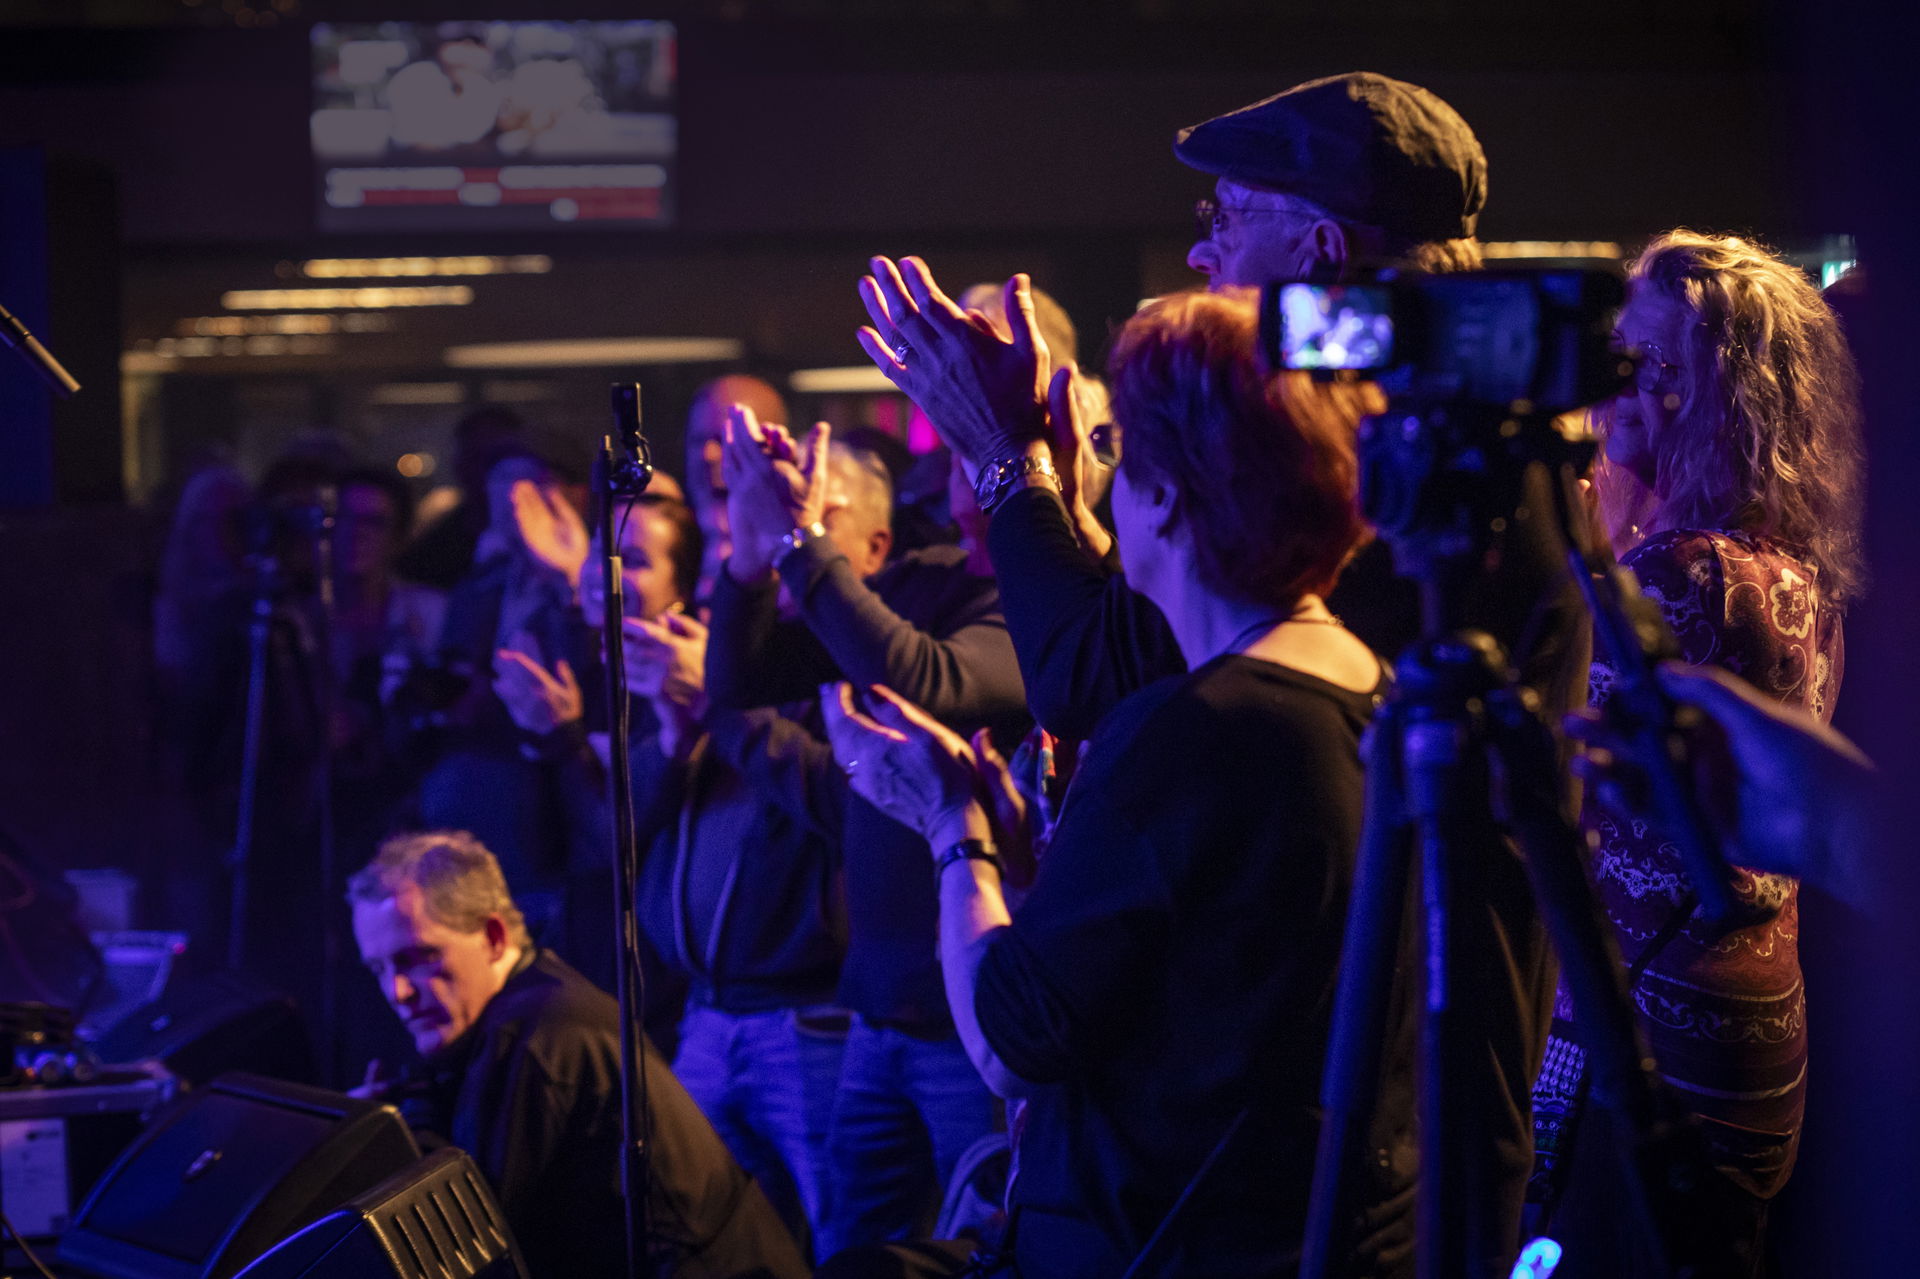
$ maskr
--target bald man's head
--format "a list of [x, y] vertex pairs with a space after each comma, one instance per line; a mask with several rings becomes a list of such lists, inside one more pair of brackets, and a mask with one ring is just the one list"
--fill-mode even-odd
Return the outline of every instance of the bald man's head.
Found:
[[828, 535], [838, 549], [847, 556], [858, 576], [867, 577], [883, 568], [890, 550], [893, 494], [890, 476], [884, 464], [872, 452], [835, 441], [829, 448]]
[[744, 375], [727, 375], [707, 383], [696, 393], [686, 433], [686, 495], [703, 535], [704, 551], [700, 595], [704, 598], [732, 549], [721, 467], [724, 424], [729, 407], [736, 402], [748, 405], [762, 422], [787, 424], [787, 408], [777, 389], [763, 380]]
[[720, 466], [720, 443], [723, 439], [726, 414], [732, 403], [743, 403], [753, 410], [760, 421], [785, 425], [788, 421], [787, 407], [778, 390], [762, 379], [744, 375], [727, 375], [709, 382], [696, 393], [686, 435], [688, 489], [692, 505], [705, 521], [705, 511], [717, 501], [725, 501]]

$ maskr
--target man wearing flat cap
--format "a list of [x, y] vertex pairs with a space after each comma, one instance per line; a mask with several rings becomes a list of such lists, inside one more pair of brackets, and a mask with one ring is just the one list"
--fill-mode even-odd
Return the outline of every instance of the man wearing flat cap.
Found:
[[1220, 285], [1249, 285], [1308, 276], [1314, 269], [1366, 262], [1440, 271], [1472, 269], [1481, 264], [1475, 229], [1487, 188], [1485, 157], [1471, 129], [1447, 103], [1423, 88], [1374, 73], [1351, 73], [1312, 81], [1179, 132], [1173, 149], [1181, 162], [1217, 178], [1215, 199], [1201, 202], [1201, 237], [1188, 256], [1189, 265]]
[[[1437, 271], [1470, 270], [1481, 264], [1475, 230], [1487, 189], [1486, 159], [1470, 128], [1449, 105], [1425, 89], [1378, 74], [1359, 72], [1315, 80], [1179, 132], [1174, 149], [1179, 160], [1216, 178], [1214, 198], [1199, 203], [1200, 233], [1187, 261], [1217, 289], [1318, 275], [1348, 277], [1377, 264]], [[1030, 706], [1041, 725], [1064, 740], [1089, 739], [1106, 712], [1139, 688], [1187, 668], [1167, 619], [1117, 573], [1082, 554], [1032, 418], [955, 413], [951, 422], [922, 404], [971, 473], [1011, 477], [982, 499], [1006, 620], [1021, 666]], [[1476, 1188], [1474, 1220], [1460, 1224], [1476, 1273], [1500, 1273], [1517, 1245], [1522, 1195], [1532, 1160], [1530, 1090], [1546, 1040], [1554, 989], [1553, 962], [1520, 859], [1508, 840], [1491, 838], [1464, 861], [1481, 911], [1455, 925], [1466, 939], [1458, 981], [1477, 998], [1460, 1013], [1486, 1049], [1453, 1073], [1462, 1085], [1450, 1105], [1479, 1125], [1457, 1166], [1429, 1174], [1461, 1178]], [[1543, 516], [1551, 509], [1544, 473], [1530, 478], [1534, 518], [1517, 520], [1498, 550], [1498, 565], [1476, 588], [1467, 615], [1507, 646], [1519, 675], [1549, 713], [1584, 705], [1589, 647], [1583, 612]], [[1351, 563], [1328, 603], [1353, 632], [1389, 660], [1419, 634], [1417, 600], [1411, 586], [1393, 576], [1389, 551], [1378, 543]], [[1401, 1168], [1414, 1139], [1409, 1132], [1370, 1155]], [[940, 366], [948, 395], [969, 384], [967, 371]]]

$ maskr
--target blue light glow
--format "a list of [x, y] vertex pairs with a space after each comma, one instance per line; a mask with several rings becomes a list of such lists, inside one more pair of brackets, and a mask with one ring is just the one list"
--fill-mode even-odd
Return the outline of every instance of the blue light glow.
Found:
[[1510, 1279], [1548, 1279], [1557, 1267], [1563, 1255], [1562, 1245], [1549, 1237], [1540, 1237], [1531, 1241], [1523, 1247], [1511, 1272]]

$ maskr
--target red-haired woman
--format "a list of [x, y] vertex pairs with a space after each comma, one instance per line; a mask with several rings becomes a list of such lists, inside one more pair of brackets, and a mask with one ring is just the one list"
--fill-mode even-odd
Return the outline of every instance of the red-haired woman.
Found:
[[[1857, 375], [1837, 318], [1802, 273], [1746, 240], [1677, 230], [1654, 240], [1634, 263], [1617, 337], [1640, 358], [1635, 383], [1600, 415], [1607, 465], [1599, 474], [1603, 509], [1644, 511], [1622, 559], [1661, 607], [1689, 662], [1726, 668], [1781, 701], [1830, 719], [1842, 674], [1841, 612], [1861, 587], [1860, 508], [1862, 462]], [[1804, 1103], [1807, 1033], [1798, 951], [1797, 885], [1786, 876], [1742, 871], [1740, 887], [1763, 921], [1722, 936], [1693, 918], [1692, 890], [1675, 848], [1641, 823], [1595, 812], [1592, 876], [1633, 979], [1633, 995], [1664, 1077], [1700, 1119], [1736, 1226], [1733, 1244], [1758, 1265], [1766, 1202], [1784, 1183], [1795, 1159]], [[1534, 1097], [1540, 1171], [1535, 1187], [1559, 1198], [1561, 1213], [1587, 1219], [1611, 1215], [1595, 1199], [1596, 1179], [1582, 1175], [1564, 1187], [1563, 1150], [1585, 1140], [1576, 1030], [1561, 1023]], [[1595, 662], [1592, 698], [1604, 702], [1612, 672]]]
[[[1120, 1274], [1199, 1176], [1167, 1240], [1165, 1271], [1227, 1279], [1284, 1273], [1297, 1259], [1318, 1127], [1317, 1094], [1363, 801], [1358, 739], [1384, 689], [1379, 661], [1329, 613], [1322, 599], [1364, 533], [1356, 502], [1355, 425], [1380, 403], [1374, 388], [1264, 375], [1257, 362], [1255, 305], [1250, 294], [1181, 294], [1146, 307], [1120, 332], [1109, 369], [1121, 452], [1112, 505], [1128, 577], [1170, 621], [1191, 671], [1141, 690], [1102, 721], [1028, 896], [1009, 914], [971, 748], [913, 708], [878, 693], [865, 716], [846, 703], [830, 719], [837, 754], [860, 793], [927, 836], [938, 869], [943, 969], [960, 1036], [991, 1088], [1027, 1101], [1009, 1204], [1016, 1271], [1056, 1279]], [[1411, 1094], [1404, 1072], [1389, 1072], [1379, 1104], [1380, 1154], [1366, 1169], [1363, 1274], [1395, 1274], [1404, 1266], [1411, 1228]]]

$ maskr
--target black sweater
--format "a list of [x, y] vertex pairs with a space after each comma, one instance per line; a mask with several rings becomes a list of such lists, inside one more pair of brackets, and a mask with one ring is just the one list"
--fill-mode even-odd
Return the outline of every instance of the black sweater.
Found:
[[[846, 678], [860, 686], [881, 682], [964, 735], [982, 726], [1017, 733], [1027, 722], [1023, 691], [993, 582], [967, 573], [964, 553], [950, 546], [911, 552], [863, 584], [830, 544], [816, 540], [781, 561], [781, 580], [801, 610], [798, 622], [777, 617], [777, 587], [744, 588], [723, 573], [714, 595], [707, 670], [708, 695], [716, 713], [780, 704], [813, 695], [822, 683]], [[840, 989], [840, 1001], [869, 1020], [925, 1034], [945, 1034], [951, 1026], [936, 954], [937, 901], [931, 859], [922, 838], [855, 796], [848, 803], [842, 844], [849, 936]]]
[[[1061, 737], [1088, 738], [1113, 706], [1148, 683], [1186, 668], [1165, 616], [1118, 575], [1091, 563], [1075, 540], [1065, 509], [1053, 491], [1036, 487], [1016, 492], [995, 512], [988, 534], [1006, 618], [1037, 719]], [[1475, 1249], [1492, 1257], [1512, 1250], [1531, 1162], [1530, 1097], [1550, 1028], [1556, 969], [1521, 856], [1510, 840], [1493, 839], [1472, 869], [1481, 910], [1458, 925], [1460, 934], [1479, 944], [1461, 947], [1459, 984], [1482, 993], [1462, 1012], [1488, 1045], [1482, 1068], [1463, 1075], [1462, 1106], [1483, 1120], [1487, 1140], [1474, 1144], [1482, 1157], [1472, 1174], [1479, 1184], [1497, 1187], [1498, 1210], [1479, 1221]], [[1539, 695], [1543, 710], [1560, 715], [1584, 705], [1590, 638], [1583, 604], [1558, 549], [1547, 473], [1537, 463], [1526, 476], [1522, 511], [1469, 594], [1467, 614], [1506, 647], [1521, 682]], [[1418, 631], [1412, 592], [1390, 575], [1386, 548], [1376, 543], [1351, 565], [1328, 602], [1381, 657], [1391, 659]]]
[[[1012, 1188], [1013, 1238], [1022, 1273], [1066, 1279], [1119, 1275], [1244, 1108], [1247, 1123], [1194, 1196], [1164, 1272], [1232, 1279], [1288, 1273], [1301, 1238], [1318, 1127], [1318, 1091], [1363, 804], [1358, 738], [1376, 700], [1273, 663], [1233, 654], [1138, 693], [1109, 715], [1074, 783], [1030, 897], [989, 942], [979, 973], [975, 1007], [988, 1042], [1011, 1072], [1037, 1085], [1019, 1150], [1021, 1171]], [[1375, 1157], [1357, 1199], [1371, 1252], [1400, 1256], [1410, 1241], [1413, 1169], [1410, 1010], [1400, 1006], [1376, 1114]]]

